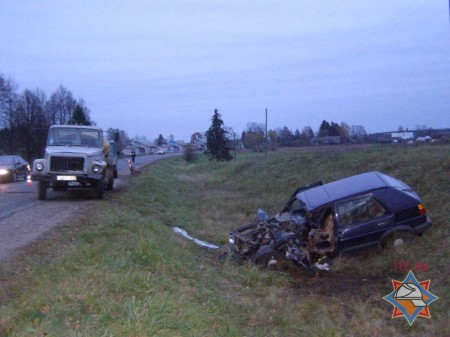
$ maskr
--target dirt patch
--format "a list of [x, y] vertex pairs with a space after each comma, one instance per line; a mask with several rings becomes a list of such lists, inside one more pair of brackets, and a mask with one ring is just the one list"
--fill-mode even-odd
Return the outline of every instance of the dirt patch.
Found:
[[17, 251], [38, 238], [44, 233], [61, 224], [67, 223], [80, 212], [80, 209], [86, 205], [87, 201], [69, 202], [57, 202], [49, 201], [18, 213], [16, 213], [7, 218], [2, 220], [2, 226], [0, 226], [0, 261], [4, 262], [10, 259]]
[[[69, 225], [77, 217], [81, 214], [84, 214], [89, 205], [101, 203], [106, 201], [100, 200], [93, 200], [88, 191], [84, 190], [75, 190], [51, 194], [47, 201], [32, 204], [29, 208], [24, 209], [19, 212], [11, 214], [11, 216], [2, 219], [0, 229], [0, 265], [6, 263], [32, 242], [40, 238], [43, 234], [48, 232], [59, 226]], [[118, 179], [116, 182], [116, 190], [120, 190], [124, 184], [126, 179]], [[107, 201], [109, 191], [104, 196]]]
[[293, 275], [293, 286], [300, 295], [318, 295], [327, 297], [336, 296], [351, 296], [359, 294], [366, 294], [379, 293], [378, 289], [385, 286], [387, 281], [386, 277], [367, 277], [355, 275], [347, 272], [333, 271], [328, 272], [319, 272], [313, 277], [303, 276], [305, 275], [297, 276]]

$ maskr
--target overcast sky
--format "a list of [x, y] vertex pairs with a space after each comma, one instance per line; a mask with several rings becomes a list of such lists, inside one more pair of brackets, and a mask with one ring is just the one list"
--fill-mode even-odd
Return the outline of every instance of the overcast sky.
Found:
[[225, 124], [240, 134], [250, 122], [264, 123], [267, 107], [269, 128], [288, 126], [292, 131], [310, 125], [316, 132], [323, 120], [364, 126], [367, 132], [396, 131], [400, 125], [411, 130], [420, 125], [435, 128], [450, 127], [450, 47], [449, 2], [444, 0], [320, 0], [251, 0], [134, 1], [58, 0], [39, 1], [29, 0], [0, 0], [0, 72], [16, 81], [20, 90], [40, 88], [49, 96], [61, 85], [70, 90], [76, 98], [83, 98], [91, 112], [91, 118], [105, 129], [110, 127], [124, 129], [129, 136], [142, 135], [153, 141], [160, 134], [188, 141], [195, 131], [204, 132], [209, 128], [214, 109], [218, 109]]

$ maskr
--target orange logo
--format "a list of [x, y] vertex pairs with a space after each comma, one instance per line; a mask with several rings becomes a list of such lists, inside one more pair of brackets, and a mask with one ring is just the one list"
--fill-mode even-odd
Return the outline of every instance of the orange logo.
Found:
[[429, 307], [431, 303], [438, 299], [438, 297], [429, 292], [430, 280], [423, 281], [419, 282], [416, 278], [411, 270], [403, 281], [392, 280], [393, 291], [389, 294], [382, 298], [389, 302], [394, 306], [392, 318], [405, 317], [411, 326], [418, 316], [429, 318], [431, 318]]

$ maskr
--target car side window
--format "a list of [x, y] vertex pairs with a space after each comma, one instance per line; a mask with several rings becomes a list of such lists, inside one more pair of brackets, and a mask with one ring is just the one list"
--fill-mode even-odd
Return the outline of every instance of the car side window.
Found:
[[339, 222], [342, 227], [345, 227], [360, 223], [381, 217], [387, 214], [387, 210], [372, 196], [364, 196], [337, 204], [337, 209], [339, 218]]

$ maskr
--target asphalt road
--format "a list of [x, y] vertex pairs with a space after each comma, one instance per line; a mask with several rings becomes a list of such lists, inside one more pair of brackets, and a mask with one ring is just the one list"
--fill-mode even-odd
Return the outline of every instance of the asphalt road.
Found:
[[[0, 183], [0, 227], [3, 220], [15, 214], [27, 209], [38, 206], [43, 203], [53, 200], [63, 200], [67, 201], [76, 200], [87, 196], [88, 190], [70, 190], [66, 192], [53, 192], [50, 188], [48, 191], [48, 201], [39, 201], [37, 198], [37, 183], [33, 181], [31, 186], [28, 185], [26, 181], [20, 180], [15, 183]], [[134, 164], [136, 168], [166, 157], [173, 155], [171, 154], [167, 154], [163, 155], [155, 155], [137, 156]], [[119, 159], [117, 164], [119, 177], [118, 181], [125, 176], [129, 174], [127, 159]]]
[[[47, 200], [37, 200], [37, 182], [29, 186], [25, 180], [14, 183], [0, 184], [0, 270], [16, 253], [20, 253], [32, 242], [59, 225], [70, 225], [77, 216], [88, 209], [94, 203], [108, 202], [108, 193], [120, 192], [120, 188], [112, 192], [105, 192], [105, 200], [96, 200], [91, 197], [89, 189], [75, 189], [64, 192], [55, 192], [50, 189], [48, 191]], [[118, 177], [115, 181], [116, 188], [127, 183], [130, 174], [126, 158], [118, 161]], [[157, 155], [137, 156], [134, 165], [139, 171], [143, 166], [175, 154], [166, 154], [164, 155]]]

